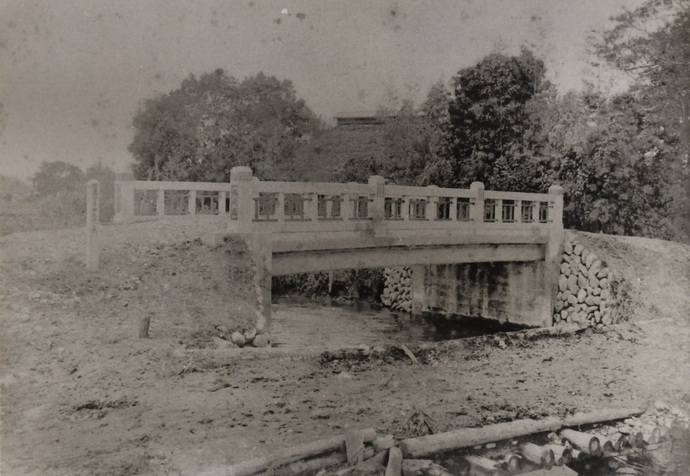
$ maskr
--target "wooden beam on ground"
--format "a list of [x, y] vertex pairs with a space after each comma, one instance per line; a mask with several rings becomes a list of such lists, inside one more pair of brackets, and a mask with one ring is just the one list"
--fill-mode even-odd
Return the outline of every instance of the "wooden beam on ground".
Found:
[[[270, 468], [274, 468], [287, 465], [296, 461], [339, 450], [342, 452], [342, 460], [346, 461], [345, 436], [336, 436], [318, 441], [297, 446], [280, 451], [275, 451], [268, 455], [256, 458], [233, 465], [229, 468], [229, 472], [235, 476], [250, 476], [265, 471]], [[372, 442], [376, 437], [375, 429], [369, 428], [361, 431], [363, 442]]]
[[488, 443], [541, 432], [555, 431], [563, 428], [623, 419], [642, 414], [645, 410], [638, 408], [625, 408], [621, 409], [607, 409], [584, 413], [577, 413], [565, 419], [551, 417], [540, 420], [519, 420], [491, 425], [480, 428], [465, 428], [443, 433], [407, 439], [400, 442], [400, 447], [406, 458], [418, 458], [444, 451], [467, 447], [471, 447]]

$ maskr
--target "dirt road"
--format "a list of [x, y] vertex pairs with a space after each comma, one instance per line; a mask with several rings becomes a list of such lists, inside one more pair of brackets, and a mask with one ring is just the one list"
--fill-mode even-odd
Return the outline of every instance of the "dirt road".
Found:
[[[247, 257], [238, 251], [210, 250], [192, 239], [213, 226], [203, 220], [184, 229], [168, 224], [141, 224], [111, 228], [104, 235], [103, 270], [90, 275], [83, 270], [81, 231], [37, 232], [2, 236], [1, 308], [2, 408], [1, 474], [8, 475], [185, 474], [220, 467], [280, 448], [341, 433], [344, 428], [370, 426], [400, 438], [426, 431], [415, 417], [420, 409], [430, 417], [438, 431], [528, 417], [556, 415], [605, 407], [641, 405], [660, 399], [690, 410], [690, 248], [672, 243], [579, 234], [578, 238], [608, 258], [610, 267], [630, 280], [633, 292], [630, 309], [632, 322], [599, 333], [590, 330], [568, 337], [527, 340], [523, 333], [465, 340], [412, 349], [421, 361], [416, 365], [395, 348], [380, 355], [339, 359], [304, 350], [287, 353], [272, 349], [226, 349], [222, 337], [234, 325], [251, 319]], [[137, 338], [138, 321], [144, 313], [152, 316], [151, 339]]]

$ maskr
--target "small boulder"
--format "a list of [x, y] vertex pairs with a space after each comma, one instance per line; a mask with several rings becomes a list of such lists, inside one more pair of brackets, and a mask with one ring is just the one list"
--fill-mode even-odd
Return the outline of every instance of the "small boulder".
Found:
[[240, 347], [241, 347], [246, 344], [246, 339], [242, 333], [236, 331], [236, 332], [233, 333], [231, 337], [231, 341], [236, 345]]
[[570, 241], [566, 241], [564, 245], [564, 252], [568, 254], [572, 254], [573, 252], [573, 243]]
[[376, 453], [387, 450], [395, 446], [396, 441], [393, 435], [388, 434], [384, 435], [380, 435], [371, 443]]
[[580, 256], [584, 250], [584, 247], [580, 244], [579, 243], [575, 245], [573, 250], [574, 254]]
[[568, 289], [568, 279], [565, 275], [561, 274], [559, 278], [559, 289], [562, 293]]
[[252, 342], [252, 346], [255, 347], [260, 348], [267, 347], [269, 343], [268, 335], [264, 334], [258, 334], [253, 338]]
[[572, 294], [573, 293], [577, 293], [579, 289], [578, 284], [578, 280], [576, 276], [572, 275], [568, 277], [568, 290], [570, 290]]
[[247, 342], [251, 342], [255, 337], [257, 333], [256, 329], [255, 328], [251, 328], [247, 330], [243, 334], [246, 341]]

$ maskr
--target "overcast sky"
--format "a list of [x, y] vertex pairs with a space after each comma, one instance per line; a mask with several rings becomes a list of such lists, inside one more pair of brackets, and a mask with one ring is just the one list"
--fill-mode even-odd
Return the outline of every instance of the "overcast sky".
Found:
[[391, 97], [410, 97], [419, 102], [433, 82], [449, 80], [459, 69], [471, 65], [491, 51], [517, 52], [522, 44], [531, 47], [547, 64], [550, 78], [564, 91], [581, 86], [583, 78], [593, 79], [598, 72], [587, 67], [586, 39], [591, 29], [605, 29], [609, 16], [637, 6], [641, 0], [358, 0], [0, 0], [0, 117], [0, 174], [28, 178], [43, 161], [64, 160], [85, 168], [100, 160], [120, 173], [133, 161], [126, 148], [132, 138], [131, 120], [143, 100], [178, 87], [186, 76], [220, 68], [239, 78], [263, 72], [292, 80], [299, 96], [322, 118], [330, 119], [339, 112], [368, 111], [391, 105]]

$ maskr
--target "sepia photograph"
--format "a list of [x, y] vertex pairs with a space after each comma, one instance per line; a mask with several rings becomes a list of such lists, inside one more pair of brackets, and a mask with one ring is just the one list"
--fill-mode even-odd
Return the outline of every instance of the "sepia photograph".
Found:
[[0, 475], [5, 476], [685, 476], [690, 475], [690, 0], [0, 0]]

